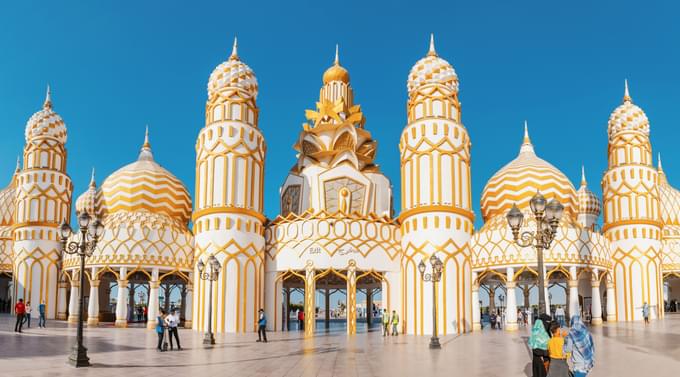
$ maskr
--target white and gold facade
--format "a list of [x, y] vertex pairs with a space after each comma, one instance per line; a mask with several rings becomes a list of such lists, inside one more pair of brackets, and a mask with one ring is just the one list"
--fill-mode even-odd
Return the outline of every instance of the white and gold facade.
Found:
[[[680, 278], [680, 192], [672, 187], [661, 167], [652, 167], [649, 122], [640, 108], [634, 105], [626, 87], [623, 104], [612, 113], [608, 126], [609, 168], [602, 179], [603, 201], [588, 188], [584, 169], [578, 190], [560, 170], [537, 155], [526, 128], [518, 156], [489, 178], [481, 197], [482, 228], [475, 230], [471, 186], [471, 139], [462, 121], [458, 76], [452, 65], [437, 54], [432, 39], [426, 56], [416, 62], [407, 77], [407, 118], [399, 142], [400, 158], [401, 214], [394, 214], [392, 184], [375, 162], [377, 146], [355, 97], [348, 70], [341, 65], [337, 52], [334, 63], [324, 72], [318, 98], [295, 142], [296, 160], [279, 190], [280, 214], [271, 221], [264, 216], [265, 139], [259, 125], [258, 82], [253, 70], [240, 59], [235, 42], [231, 56], [215, 68], [208, 81], [205, 124], [197, 136], [194, 203], [183, 183], [155, 162], [147, 135], [137, 160], [108, 176], [98, 188], [94, 179], [75, 203], [77, 213], [85, 212], [102, 217], [106, 231], [94, 254], [86, 260], [86, 287], [78, 287], [78, 259], [61, 255], [57, 227], [61, 220], [70, 218], [72, 184], [66, 172], [66, 130], [63, 120], [53, 111], [49, 92], [42, 110], [28, 120], [23, 162], [0, 195], [0, 275], [12, 276], [11, 297], [47, 303], [48, 318], [73, 319], [80, 288], [88, 298], [88, 324], [108, 320], [123, 328], [129, 323], [134, 284], [148, 286], [149, 318], [153, 318], [159, 307], [159, 288], [170, 279], [184, 287], [182, 307], [186, 325], [204, 332], [211, 309], [212, 329], [220, 333], [256, 331], [258, 309], [265, 308], [271, 329], [279, 329], [285, 320], [290, 288], [304, 291], [305, 334], [314, 334], [319, 303], [315, 302], [317, 290], [340, 289], [346, 292], [348, 334], [357, 332], [357, 290], [382, 290], [382, 307], [400, 314], [402, 332], [419, 335], [432, 334], [435, 320], [441, 334], [465, 333], [480, 327], [479, 289], [493, 285], [507, 291], [507, 329], [517, 329], [516, 308], [528, 306], [528, 292], [537, 275], [535, 250], [516, 246], [504, 217], [514, 203], [525, 213], [525, 230], [535, 226], [528, 202], [537, 191], [564, 204], [565, 213], [552, 246], [545, 252], [546, 287], [564, 285], [569, 313], [587, 312], [593, 322], [640, 320], [645, 301], [651, 306], [653, 318], [662, 316], [663, 293], [680, 292], [680, 284], [663, 288], [663, 279]], [[435, 287], [421, 279], [417, 264], [435, 254], [444, 262], [443, 278]], [[196, 265], [213, 254], [222, 266], [210, 296], [208, 282], [200, 279]], [[105, 320], [106, 303], [115, 302], [115, 311]], [[524, 290], [525, 304], [517, 303], [518, 289]], [[115, 300], [103, 295], [116, 285]], [[602, 231], [597, 223], [602, 210], [604, 214]]]

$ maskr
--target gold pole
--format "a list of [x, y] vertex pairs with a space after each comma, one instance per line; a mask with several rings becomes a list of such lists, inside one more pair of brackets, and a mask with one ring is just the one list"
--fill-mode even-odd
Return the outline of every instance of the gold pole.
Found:
[[315, 270], [312, 262], [308, 260], [306, 267], [305, 285], [304, 316], [304, 331], [305, 337], [311, 337], [314, 335], [315, 319]]
[[347, 272], [347, 335], [355, 335], [356, 333], [356, 263], [354, 260], [350, 260]]

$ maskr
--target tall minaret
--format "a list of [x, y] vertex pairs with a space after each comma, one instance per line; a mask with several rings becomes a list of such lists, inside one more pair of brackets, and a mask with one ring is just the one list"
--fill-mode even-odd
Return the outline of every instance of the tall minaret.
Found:
[[55, 318], [57, 302], [57, 285], [61, 255], [58, 227], [62, 220], [70, 220], [71, 197], [73, 188], [71, 180], [66, 171], [66, 152], [67, 130], [62, 118], [53, 111], [49, 86], [42, 109], [34, 114], [27, 122], [25, 133], [24, 164], [16, 179], [16, 202], [14, 236], [14, 282], [15, 300], [21, 298], [37, 307], [43, 300], [46, 305], [46, 318]]
[[651, 143], [649, 139], [650, 125], [644, 112], [631, 101], [626, 80], [623, 103], [612, 112], [608, 125], [608, 168], [602, 181], [604, 208], [604, 231], [611, 244], [616, 296], [617, 320], [622, 321], [641, 320], [644, 302], [649, 304], [652, 319], [662, 314], [663, 308], [661, 276], [661, 225], [659, 209], [659, 196], [657, 188], [657, 170], [653, 167]]
[[258, 91], [257, 81], [253, 71], [238, 57], [236, 39], [231, 56], [214, 70], [208, 82], [208, 98], [206, 106], [206, 126], [200, 131], [196, 144], [196, 181], [194, 222], [195, 242], [195, 264], [200, 260], [207, 264], [207, 257], [214, 254], [222, 265], [219, 278], [213, 286], [213, 299], [208, 298], [209, 284], [199, 278], [196, 269], [194, 308], [195, 329], [202, 332], [207, 324], [209, 300], [212, 304], [213, 329], [219, 332], [243, 332], [256, 330], [257, 311], [263, 306], [264, 231], [263, 198], [264, 164], [266, 148], [264, 138], [258, 127], [258, 109], [256, 102]]
[[438, 56], [431, 37], [429, 53], [412, 67], [408, 79], [408, 98], [407, 107], [408, 123], [402, 134], [400, 142], [401, 160], [402, 206], [401, 221], [404, 281], [405, 287], [403, 318], [408, 334], [431, 334], [433, 329], [432, 312], [432, 283], [422, 283], [417, 267], [421, 259], [430, 267], [428, 259], [435, 252], [444, 263], [444, 271], [441, 283], [437, 284], [437, 321], [439, 334], [463, 333], [470, 330], [472, 324], [470, 251], [466, 244], [473, 231], [473, 215], [471, 203], [470, 154], [470, 140], [466, 129], [461, 122], [461, 107], [458, 97], [458, 78], [452, 66], [446, 61]]

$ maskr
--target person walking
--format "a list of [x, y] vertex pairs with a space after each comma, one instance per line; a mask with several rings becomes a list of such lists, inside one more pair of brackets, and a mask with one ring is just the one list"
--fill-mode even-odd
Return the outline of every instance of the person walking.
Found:
[[170, 350], [174, 350], [173, 343], [173, 335], [176, 341], [178, 350], [182, 350], [178, 334], [178, 327], [180, 320], [179, 314], [175, 311], [173, 311], [165, 318], [165, 322], [167, 325], [169, 342], [170, 344]]
[[565, 312], [562, 306], [558, 306], [556, 310], [555, 309], [555, 314], [558, 324], [559, 322], [560, 327], [566, 327], [565, 316]]
[[383, 336], [385, 336], [389, 335], [389, 328], [390, 318], [389, 313], [387, 309], [384, 309], [382, 316], [383, 330]]
[[644, 320], [645, 325], [649, 324], [649, 315], [650, 309], [648, 304], [646, 303], [648, 302], [644, 302], [642, 309], [642, 312]]
[[558, 323], [553, 323], [551, 330], [552, 336], [548, 343], [548, 352], [550, 360], [547, 377], [569, 377], [569, 369], [566, 360], [566, 356], [564, 353], [564, 339], [561, 328]]
[[28, 323], [27, 324], [27, 328], [30, 328], [31, 320], [31, 310], [32, 312], [30, 301], [27, 301], [25, 305], [25, 313], [24, 322]]
[[532, 377], [546, 377], [547, 373], [545, 363], [546, 359], [549, 357], [548, 352], [548, 343], [550, 338], [545, 329], [542, 319], [537, 319], [534, 323], [532, 330], [532, 333], [528, 341], [528, 345], [532, 352]]
[[396, 336], [398, 335], [398, 331], [399, 317], [395, 310], [394, 311], [393, 309], [391, 318], [392, 328], [392, 336]]
[[565, 340], [564, 348], [564, 353], [570, 354], [570, 360], [574, 377], [586, 377], [594, 366], [594, 346], [592, 337], [585, 325], [582, 321], [580, 315], [575, 315], [571, 321], [571, 328]]
[[39, 328], [45, 328], [46, 321], [45, 314], [45, 307], [46, 309], [45, 303], [46, 302], [42, 301], [38, 308], [39, 312]]
[[259, 311], [258, 328], [258, 338], [257, 342], [262, 342], [267, 343], [266, 328], [267, 323], [267, 319], [263, 309], [261, 307]]
[[165, 328], [165, 323], [164, 319], [166, 312], [162, 309], [160, 309], [160, 312], [156, 319], [157, 321], [156, 332], [158, 336], [157, 350], [161, 352], [163, 352], [163, 343]]
[[304, 330], [304, 311], [298, 309], [298, 316], [297, 314], [298, 320], [298, 329], [300, 330]]
[[26, 308], [24, 302], [23, 304], [23, 299], [20, 298], [16, 304], [15, 305], [16, 322], [15, 325], [15, 332], [21, 333], [22, 331]]

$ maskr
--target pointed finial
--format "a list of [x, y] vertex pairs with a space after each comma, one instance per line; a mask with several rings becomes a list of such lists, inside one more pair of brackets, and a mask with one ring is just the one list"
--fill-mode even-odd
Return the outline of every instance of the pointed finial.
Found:
[[149, 129], [148, 125], [146, 125], [145, 136], [143, 147], [144, 148], [150, 148], [149, 137]]
[[21, 171], [21, 164], [20, 166], [21, 160], [21, 156], [19, 155], [18, 154], [16, 164], [15, 173], [17, 173]]
[[585, 169], [583, 164], [582, 167], [582, 171], [581, 184], [582, 186], [586, 186], [587, 184], [585, 173]]
[[629, 93], [629, 91], [628, 82], [626, 78], [624, 81], [624, 93], [623, 102], [632, 102], [632, 99]]
[[336, 66], [340, 64], [339, 61], [339, 46], [340, 45], [336, 44], [335, 54], [334, 65], [336, 65]]
[[520, 153], [527, 152], [534, 153], [533, 145], [532, 144], [529, 136], [528, 129], [528, 123], [525, 119], [524, 126], [524, 136], [522, 145], [520, 149]]
[[234, 60], [238, 59], [238, 55], [237, 51], [238, 47], [237, 38], [235, 35], [232, 50], [232, 52], [230, 56], [230, 60]]
[[95, 173], [95, 169], [93, 166], [91, 174], [91, 179], [89, 185], [90, 188], [96, 188]]
[[51, 93], [50, 85], [48, 83], [47, 87], [46, 92], [45, 102], [44, 100], [43, 108], [48, 109], [52, 108]]
[[430, 40], [429, 50], [427, 55], [430, 56], [437, 56], [437, 54], [435, 48], [434, 39], [434, 35], [435, 34], [431, 33]]
[[658, 170], [659, 172], [663, 172], [661, 156], [661, 154], [659, 151], [658, 156]]
[[138, 160], [152, 161], [153, 159], [153, 155], [151, 150], [151, 146], [149, 140], [149, 131], [148, 124], [146, 127], [144, 143], [140, 151], [139, 155]]

